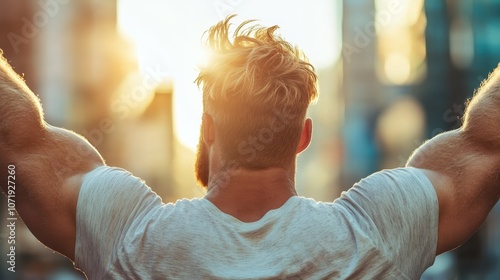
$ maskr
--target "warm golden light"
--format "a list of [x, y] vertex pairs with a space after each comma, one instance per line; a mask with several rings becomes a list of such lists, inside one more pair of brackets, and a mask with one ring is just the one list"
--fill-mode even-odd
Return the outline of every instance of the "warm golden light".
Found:
[[392, 0], [376, 0], [376, 16], [377, 46], [379, 65], [378, 73], [381, 81], [392, 84], [406, 84], [415, 83], [425, 76], [426, 67], [425, 58], [426, 54], [425, 49], [425, 32], [426, 20], [424, 10], [424, 0], [413, 1], [407, 0], [396, 1]]
[[147, 0], [143, 1], [127, 0], [118, 0], [118, 24], [120, 32], [135, 44], [141, 72], [146, 76], [156, 69], [160, 68], [164, 79], [172, 79], [174, 83], [174, 129], [177, 140], [194, 151], [198, 141], [202, 109], [201, 94], [193, 82], [197, 75], [196, 66], [200, 63], [206, 63], [208, 54], [201, 46], [201, 35], [213, 24], [231, 14], [239, 14], [237, 20], [258, 19], [264, 25], [276, 24], [280, 26], [280, 33], [289, 41], [300, 46], [308, 56], [314, 66], [318, 69], [331, 66], [340, 56], [341, 45], [339, 41], [341, 29], [336, 20], [341, 14], [341, 8], [330, 0], [319, 0], [313, 5], [305, 1], [293, 0], [286, 4], [262, 0], [248, 1], [229, 1], [225, 0], [209, 1], [196, 1], [192, 0], [180, 1]]
[[384, 67], [385, 73], [387, 77], [392, 83], [397, 84], [404, 84], [408, 79], [410, 75], [410, 63], [407, 56], [397, 53], [391, 53], [385, 60]]

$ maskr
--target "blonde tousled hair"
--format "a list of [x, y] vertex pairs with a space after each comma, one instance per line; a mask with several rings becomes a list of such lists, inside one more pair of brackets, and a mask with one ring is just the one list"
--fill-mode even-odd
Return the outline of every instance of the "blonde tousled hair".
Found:
[[199, 66], [200, 72], [196, 82], [198, 86], [202, 86], [204, 111], [213, 118], [221, 142], [224, 160], [241, 167], [253, 168], [286, 167], [294, 157], [309, 104], [317, 98], [317, 77], [312, 66], [301, 50], [286, 41], [275, 33], [279, 26], [265, 27], [251, 23], [255, 21], [245, 21], [231, 32], [233, 15], [213, 26], [206, 33], [206, 43], [212, 58], [204, 65]]

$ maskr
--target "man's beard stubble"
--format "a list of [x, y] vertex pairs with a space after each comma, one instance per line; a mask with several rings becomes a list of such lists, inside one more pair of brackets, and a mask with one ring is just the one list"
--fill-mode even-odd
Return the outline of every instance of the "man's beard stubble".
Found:
[[203, 140], [203, 125], [202, 123], [200, 134], [199, 143], [198, 143], [196, 159], [195, 166], [195, 174], [197, 181], [205, 188], [209, 187], [208, 186], [209, 172], [209, 167], [208, 150]]

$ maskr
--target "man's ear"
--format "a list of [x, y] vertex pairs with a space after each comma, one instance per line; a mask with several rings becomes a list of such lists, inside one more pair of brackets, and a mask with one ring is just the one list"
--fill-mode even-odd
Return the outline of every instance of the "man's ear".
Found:
[[304, 125], [301, 135], [300, 139], [296, 152], [297, 154], [300, 153], [306, 149], [309, 145], [311, 141], [312, 135], [312, 120], [309, 118], [307, 118]]
[[203, 142], [208, 146], [209, 146], [213, 143], [215, 136], [215, 130], [213, 120], [211, 116], [207, 113], [203, 113], [202, 120], [202, 134]]

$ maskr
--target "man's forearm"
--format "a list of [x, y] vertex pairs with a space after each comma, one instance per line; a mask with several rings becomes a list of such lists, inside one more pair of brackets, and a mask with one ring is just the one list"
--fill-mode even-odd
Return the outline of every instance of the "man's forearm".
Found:
[[465, 134], [471, 141], [480, 145], [488, 149], [500, 150], [500, 64], [490, 75], [488, 79], [483, 83], [469, 103], [464, 116], [464, 123], [462, 128]]
[[6, 149], [6, 145], [10, 149], [22, 148], [24, 146], [36, 143], [37, 139], [41, 138], [44, 132], [44, 125], [42, 109], [39, 100], [30, 90], [26, 85], [23, 79], [13, 71], [11, 67], [0, 53], [0, 149]]

